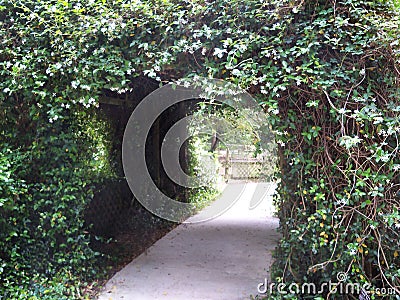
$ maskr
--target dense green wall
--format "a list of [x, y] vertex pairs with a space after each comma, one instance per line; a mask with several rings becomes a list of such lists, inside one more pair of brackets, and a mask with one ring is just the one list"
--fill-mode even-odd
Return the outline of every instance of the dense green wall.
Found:
[[[347, 272], [348, 281], [389, 287], [399, 285], [399, 198], [399, 163], [398, 146], [399, 124], [399, 19], [391, 1], [314, 1], [274, 0], [263, 3], [259, 1], [125, 1], [20, 1], [0, 1], [0, 77], [1, 184], [0, 189], [0, 256], [1, 292], [25, 300], [27, 294], [42, 299], [56, 297], [79, 298], [80, 279], [94, 272], [93, 253], [88, 246], [88, 236], [83, 230], [83, 210], [90, 200], [95, 183], [113, 175], [112, 168], [108, 165], [109, 129], [96, 116], [98, 100], [105, 90], [123, 94], [130, 90], [141, 91], [131, 84], [133, 78], [144, 75], [163, 83], [179, 78], [199, 76], [221, 78], [236, 84], [252, 93], [267, 112], [280, 148], [281, 183], [277, 200], [283, 236], [277, 255], [274, 274], [274, 281], [320, 283], [335, 279], [337, 272]], [[287, 294], [285, 299], [298, 299], [298, 295]]]

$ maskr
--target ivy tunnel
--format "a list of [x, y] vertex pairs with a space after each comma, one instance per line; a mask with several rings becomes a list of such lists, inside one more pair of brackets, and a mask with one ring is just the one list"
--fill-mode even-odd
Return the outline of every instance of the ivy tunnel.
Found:
[[[158, 83], [146, 77], [138, 77], [132, 81], [128, 92], [120, 94], [105, 89], [100, 101], [99, 113], [102, 119], [107, 122], [112, 139], [109, 154], [115, 176], [106, 180], [97, 187], [93, 199], [88, 206], [85, 213], [85, 221], [92, 226], [90, 230], [93, 234], [107, 237], [114, 236], [119, 232], [133, 230], [141, 224], [130, 224], [133, 222], [138, 223], [155, 222], [154, 217], [150, 215], [134, 198], [125, 178], [122, 163], [122, 144], [124, 132], [128, 121], [133, 111], [143, 98], [158, 88]], [[150, 129], [146, 143], [146, 159], [148, 170], [153, 180], [161, 191], [169, 196], [186, 202], [187, 197], [185, 189], [169, 179], [162, 166], [160, 150], [163, 138], [170, 127], [177, 121], [186, 115], [194, 103], [182, 103], [171, 107], [162, 113]], [[184, 144], [180, 152], [180, 160], [182, 169], [187, 171], [188, 165], [188, 155], [187, 146]]]
[[[194, 155], [211, 157], [217, 167], [212, 170], [203, 164], [203, 170], [197, 176], [210, 177], [211, 173], [227, 181], [228, 177], [233, 180], [255, 180], [269, 176], [274, 173], [275, 156], [267, 156], [260, 149], [260, 139], [246, 118], [233, 107], [217, 102], [210, 103], [201, 99], [194, 99], [179, 102], [164, 110], [153, 123], [147, 135], [145, 150], [147, 168], [152, 180], [160, 191], [168, 197], [181, 202], [188, 202], [192, 189], [185, 187], [171, 179], [163, 164], [161, 150], [169, 130], [182, 119], [189, 115], [193, 117], [184, 129], [179, 133], [180, 137], [186, 137], [205, 134], [201, 139], [200, 144], [189, 144], [193, 140], [182, 138], [183, 143], [179, 150], [179, 161], [181, 169], [188, 175], [193, 172], [193, 168], [190, 164]], [[121, 233], [133, 231], [150, 223], [168, 224], [169, 223], [150, 214], [139, 202], [135, 200], [126, 180], [122, 160], [122, 144], [127, 125], [132, 113], [146, 96], [159, 88], [159, 83], [146, 77], [138, 77], [131, 82], [129, 89], [125, 94], [119, 94], [105, 89], [100, 102], [99, 113], [108, 125], [112, 143], [109, 147], [109, 157], [115, 176], [104, 181], [97, 188], [93, 199], [86, 209], [86, 222], [92, 226], [90, 230], [94, 235], [112, 237]], [[271, 142], [269, 152], [275, 146], [273, 137], [269, 137]], [[214, 121], [218, 118], [224, 121]], [[252, 111], [252, 115], [257, 113]]]

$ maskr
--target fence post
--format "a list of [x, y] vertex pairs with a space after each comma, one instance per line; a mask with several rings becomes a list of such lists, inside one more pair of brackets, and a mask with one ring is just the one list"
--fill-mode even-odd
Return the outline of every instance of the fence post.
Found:
[[229, 178], [229, 148], [226, 148], [226, 152], [225, 165], [225, 172], [224, 176], [225, 182], [228, 182]]

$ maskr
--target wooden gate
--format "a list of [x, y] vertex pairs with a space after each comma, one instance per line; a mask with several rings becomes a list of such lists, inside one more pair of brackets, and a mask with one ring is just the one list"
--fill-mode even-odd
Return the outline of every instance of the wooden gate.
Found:
[[221, 165], [219, 173], [225, 178], [225, 181], [233, 180], [256, 181], [263, 181], [267, 180], [270, 167], [268, 167], [269, 160], [267, 159], [265, 154], [261, 154], [255, 155], [256, 151], [255, 146], [243, 145], [228, 145], [227, 149], [219, 150], [218, 157]]

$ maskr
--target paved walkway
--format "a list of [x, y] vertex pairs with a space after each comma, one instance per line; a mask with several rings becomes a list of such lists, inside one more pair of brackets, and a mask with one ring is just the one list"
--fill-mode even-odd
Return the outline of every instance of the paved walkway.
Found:
[[[155, 299], [178, 300], [200, 299], [205, 300], [222, 300], [249, 299], [250, 295], [257, 295], [257, 285], [269, 276], [268, 270], [272, 261], [270, 252], [275, 248], [279, 237], [276, 231], [278, 224], [277, 218], [272, 217], [273, 212], [271, 195], [274, 188], [271, 184], [249, 183], [235, 183], [227, 186], [220, 200], [229, 199], [234, 195], [241, 195], [236, 202], [227, 212], [216, 218], [206, 222], [191, 224], [182, 224], [158, 241], [144, 253], [134, 260], [112, 278], [106, 285], [98, 300], [117, 300], [121, 299], [136, 300], [150, 300]], [[263, 193], [268, 195], [262, 198]]]

